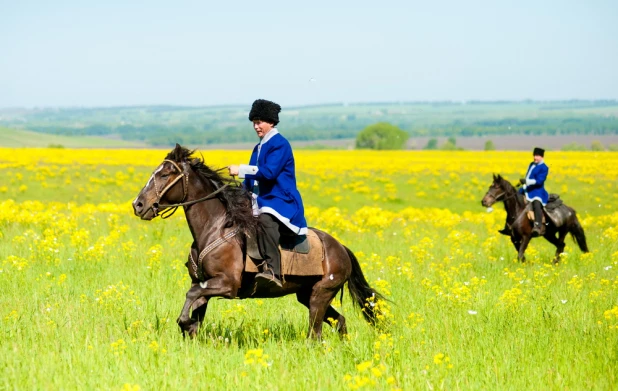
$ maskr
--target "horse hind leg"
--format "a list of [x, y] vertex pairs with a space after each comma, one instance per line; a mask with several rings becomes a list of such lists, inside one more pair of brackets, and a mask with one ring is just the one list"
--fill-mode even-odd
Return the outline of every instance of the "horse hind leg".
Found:
[[336, 309], [329, 305], [327, 309], [325, 314], [324, 321], [332, 326], [339, 334], [342, 337], [347, 334], [347, 329], [346, 320], [344, 316], [339, 313]]
[[565, 240], [568, 233], [568, 231], [566, 227], [562, 227], [558, 232], [558, 237], [556, 240], [556, 244], [555, 244], [557, 248], [554, 261], [554, 264], [557, 264], [560, 260], [560, 254], [564, 253], [565, 245]]
[[309, 309], [309, 325], [308, 338], [320, 339], [322, 334], [322, 327], [323, 323], [327, 323], [336, 329], [341, 337], [347, 333], [347, 326], [345, 317], [332, 307], [330, 304], [336, 295], [337, 291], [318, 289], [317, 292], [315, 288], [311, 291], [302, 291], [297, 293], [297, 297], [298, 301]]

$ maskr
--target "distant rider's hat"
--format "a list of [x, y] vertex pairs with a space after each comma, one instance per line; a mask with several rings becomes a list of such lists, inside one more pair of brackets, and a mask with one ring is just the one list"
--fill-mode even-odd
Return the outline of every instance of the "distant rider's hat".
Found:
[[259, 99], [254, 101], [249, 115], [249, 121], [259, 120], [271, 123], [275, 125], [279, 124], [279, 118], [278, 114], [281, 112], [281, 108], [279, 104], [267, 100]]
[[533, 151], [533, 156], [539, 156], [544, 157], [544, 154], [545, 150], [537, 147], [535, 147]]

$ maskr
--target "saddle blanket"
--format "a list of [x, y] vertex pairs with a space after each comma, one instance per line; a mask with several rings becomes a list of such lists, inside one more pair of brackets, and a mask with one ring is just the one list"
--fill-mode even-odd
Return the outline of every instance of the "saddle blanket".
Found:
[[[305, 253], [287, 249], [280, 248], [281, 254], [281, 270], [283, 275], [304, 276], [320, 276], [325, 274], [322, 265], [324, 258], [324, 250], [322, 242], [315, 232], [309, 229], [307, 233], [307, 240], [309, 243], [309, 252]], [[245, 262], [245, 272], [255, 273], [259, 272], [258, 265], [262, 265], [263, 261], [260, 255], [254, 240], [249, 239], [247, 246], [247, 256]]]
[[[543, 223], [546, 223], [546, 215], [556, 228], [558, 228], [564, 225], [573, 212], [569, 209], [557, 196], [555, 200], [552, 204], [550, 197], [550, 201], [544, 208]], [[532, 211], [531, 203], [526, 206], [526, 210], [527, 216], [530, 221], [534, 221], [534, 211]]]

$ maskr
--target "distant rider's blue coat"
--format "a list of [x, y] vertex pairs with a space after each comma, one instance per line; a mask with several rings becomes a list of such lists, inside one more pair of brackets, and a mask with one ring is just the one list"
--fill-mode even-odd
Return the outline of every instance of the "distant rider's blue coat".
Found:
[[290, 143], [275, 129], [271, 130], [253, 150], [249, 164], [258, 167], [258, 171], [254, 175], [246, 174], [244, 184], [248, 190], [253, 191], [256, 179], [258, 186], [257, 204], [259, 212], [271, 214], [297, 234], [304, 236], [307, 232], [307, 225], [304, 215], [304, 209], [302, 199], [297, 187], [295, 175], [295, 162]]
[[544, 187], [544, 183], [547, 177], [549, 170], [547, 166], [544, 162], [536, 163], [533, 162], [529, 165], [526, 177], [525, 176], [526, 183], [520, 191], [520, 193], [523, 193], [528, 201], [538, 200], [544, 205], [546, 205], [548, 201], [549, 195]]

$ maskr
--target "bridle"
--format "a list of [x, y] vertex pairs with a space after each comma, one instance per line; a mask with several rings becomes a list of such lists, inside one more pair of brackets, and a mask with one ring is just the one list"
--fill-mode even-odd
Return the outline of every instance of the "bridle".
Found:
[[[184, 202], [188, 195], [189, 177], [189, 173], [186, 169], [186, 162], [182, 163], [184, 170], [173, 160], [165, 159], [160, 166], [167, 162], [171, 164], [177, 169], [180, 174], [175, 178], [159, 192], [156, 177], [157, 170], [153, 175], [153, 179], [157, 200], [151, 206], [155, 217], [159, 216], [163, 219], [169, 218], [181, 206], [185, 207], [216, 198], [229, 185], [225, 184], [206, 196], [195, 200]], [[229, 240], [235, 236], [240, 232], [240, 227], [237, 227], [218, 238], [208, 245], [203, 248], [198, 257], [197, 264], [194, 259], [193, 255], [190, 251], [189, 257], [195, 278], [199, 281], [202, 288], [206, 288], [207, 282], [202, 271], [202, 264], [206, 256], [216, 248]], [[175, 186], [180, 181], [183, 187], [183, 197], [180, 203], [170, 204], [159, 204], [160, 201], [169, 190]], [[162, 208], [161, 212], [158, 208]], [[217, 171], [225, 169], [223, 168]]]
[[[156, 177], [156, 172], [153, 176], [155, 192], [157, 196], [157, 200], [152, 204], [151, 208], [155, 217], [159, 216], [163, 219], [167, 219], [173, 215], [180, 206], [188, 206], [215, 198], [229, 185], [225, 184], [207, 196], [194, 200], [186, 202], [185, 201], [188, 195], [189, 177], [189, 173], [185, 170], [181, 169], [179, 165], [174, 161], [166, 159], [161, 163], [163, 164], [167, 162], [173, 165], [177, 169], [180, 174], [175, 178], [160, 191], [159, 192]], [[160, 201], [167, 192], [182, 179], [183, 193], [183, 197], [180, 203], [170, 204], [160, 204]], [[186, 166], [184, 162], [182, 166]], [[159, 208], [163, 208], [160, 211]]]
[[499, 195], [495, 195], [490, 191], [486, 194], [494, 199], [494, 202], [505, 201], [517, 196], [517, 192], [515, 192], [511, 195], [507, 197], [502, 200], [500, 200], [498, 199], [506, 194], [506, 191], [504, 191], [500, 194]]

